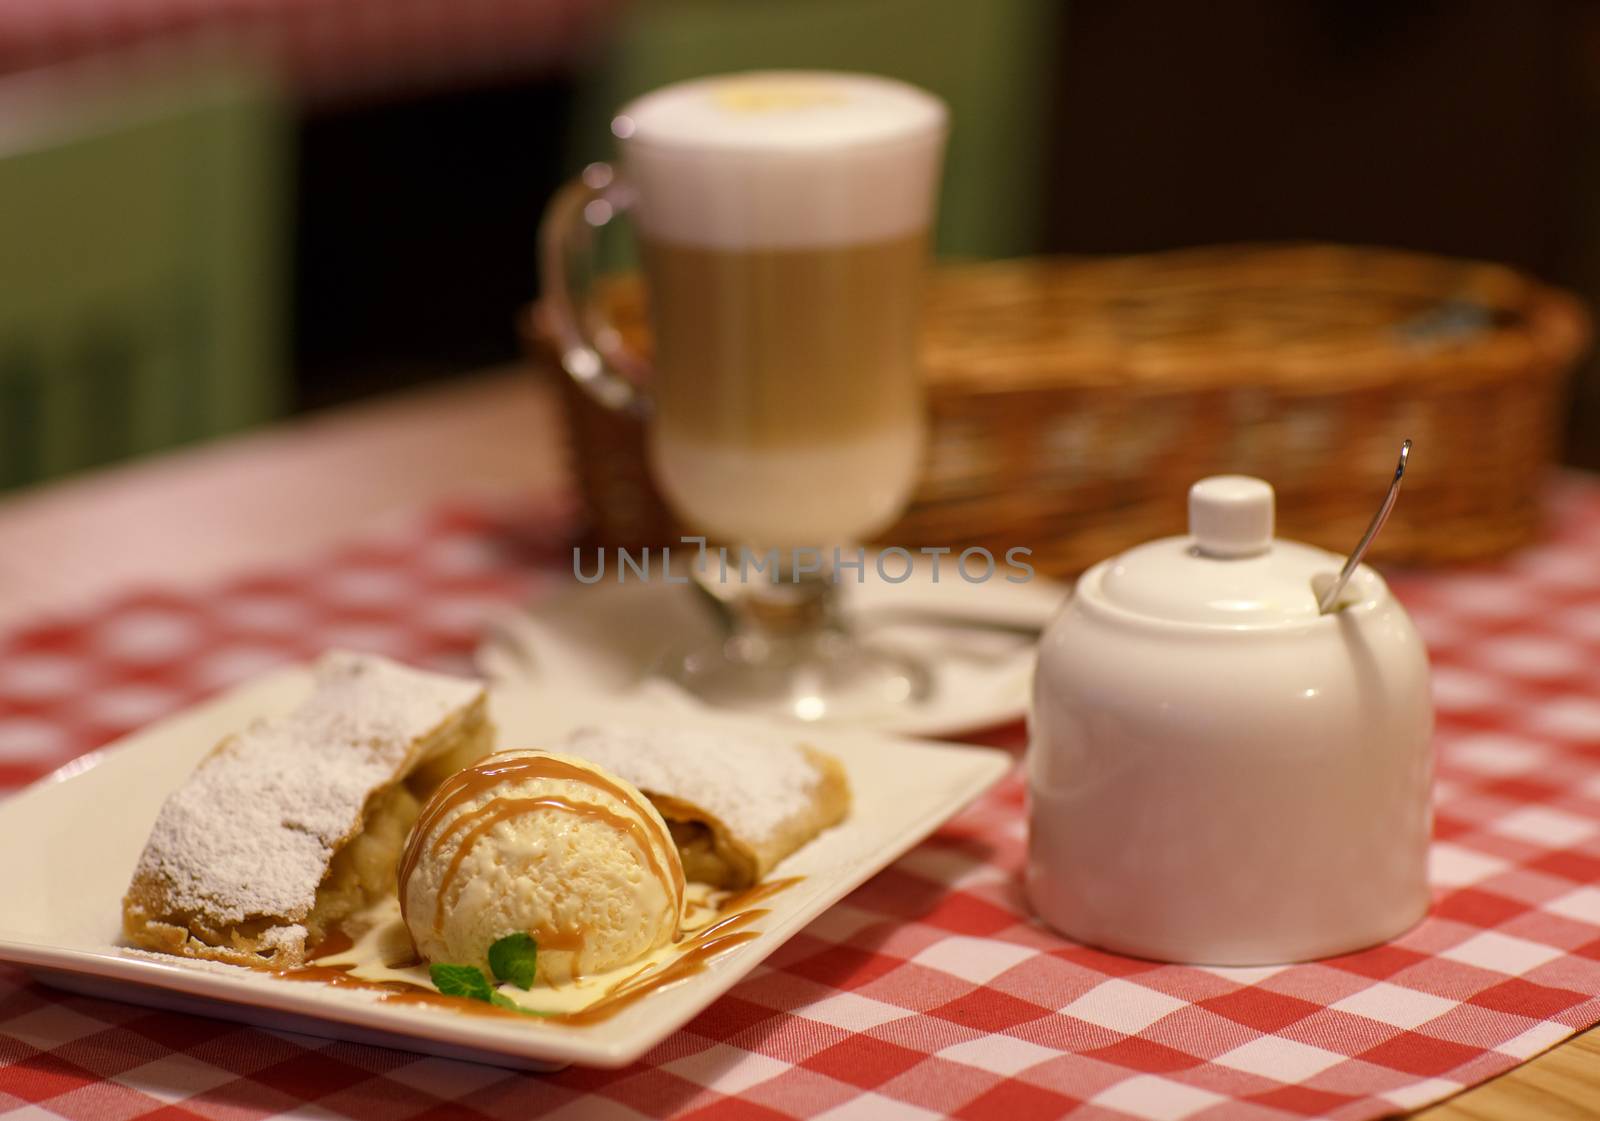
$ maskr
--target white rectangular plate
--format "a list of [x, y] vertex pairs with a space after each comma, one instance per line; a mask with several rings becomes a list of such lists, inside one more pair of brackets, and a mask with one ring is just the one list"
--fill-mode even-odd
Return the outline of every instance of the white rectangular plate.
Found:
[[[0, 961], [24, 964], [48, 983], [78, 991], [279, 1028], [513, 1066], [626, 1065], [690, 1020], [812, 919], [910, 848], [1007, 773], [1010, 757], [993, 749], [900, 739], [880, 734], [834, 729], [805, 730], [804, 738], [840, 758], [849, 774], [854, 800], [851, 817], [785, 861], [773, 875], [805, 878], [770, 900], [760, 937], [715, 960], [707, 970], [638, 1002], [607, 1021], [584, 1027], [463, 1015], [443, 1010], [377, 1003], [362, 994], [311, 984], [287, 984], [240, 967], [145, 956], [119, 947], [120, 900], [161, 803], [217, 741], [257, 717], [290, 711], [311, 689], [310, 673], [295, 668], [260, 679], [77, 761], [0, 805]], [[573, 726], [615, 718], [740, 724], [733, 718], [672, 712], [595, 696], [540, 694], [521, 689], [491, 698], [501, 748], [554, 746]]]

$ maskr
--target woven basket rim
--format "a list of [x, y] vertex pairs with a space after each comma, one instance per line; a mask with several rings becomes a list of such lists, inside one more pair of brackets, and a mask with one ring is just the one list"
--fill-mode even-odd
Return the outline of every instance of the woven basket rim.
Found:
[[[1413, 472], [1414, 493], [1377, 544], [1378, 559], [1460, 562], [1499, 555], [1534, 536], [1539, 526], [1539, 487], [1558, 433], [1564, 379], [1590, 343], [1590, 309], [1571, 293], [1502, 265], [1373, 247], [1287, 242], [1265, 245], [1208, 246], [1128, 257], [1048, 257], [940, 263], [933, 286], [949, 285], [949, 314], [937, 316], [938, 291], [930, 291], [923, 335], [932, 453], [913, 505], [888, 536], [907, 543], [1030, 543], [1041, 571], [1066, 575], [1139, 541], [1182, 530], [1182, 493], [1203, 474], [1240, 471], [1269, 477], [1287, 499], [1282, 523], [1288, 535], [1341, 550], [1361, 534], [1376, 499], [1349, 481], [1388, 472], [1400, 436], [1416, 436], [1426, 451]], [[637, 544], [670, 541], [679, 527], [653, 484], [640, 420], [607, 411], [568, 378], [532, 304], [518, 318], [533, 364], [555, 380], [568, 422], [567, 451], [596, 540]], [[638, 276], [614, 273], [600, 290], [626, 340], [648, 348], [649, 328]], [[1146, 268], [1166, 270], [1146, 299], [1097, 296], [1096, 285], [1138, 285]], [[1057, 331], [1063, 308], [1104, 317]], [[1455, 320], [1451, 300], [1477, 303], [1490, 313]], [[1212, 321], [1214, 306], [1242, 316], [1257, 308], [1259, 322]], [[1239, 297], [1206, 289], [1219, 277], [1242, 288]]]
[[[1402, 381], [1429, 380], [1461, 390], [1504, 379], [1513, 369], [1521, 378], [1560, 378], [1591, 344], [1594, 323], [1586, 305], [1571, 293], [1496, 263], [1373, 246], [1301, 241], [1229, 243], [1119, 256], [1055, 255], [986, 260], [948, 260], [937, 263], [930, 303], [937, 305], [939, 288], [956, 286], [968, 300], [990, 282], [1004, 299], [1035, 278], [1059, 288], [1067, 271], [1081, 266], [1088, 283], [1118, 273], [1126, 278], [1147, 270], [1152, 276], [1192, 267], [1198, 272], [1225, 262], [1241, 273], [1332, 262], [1388, 269], [1388, 275], [1455, 273], [1506, 295], [1488, 308], [1515, 317], [1461, 343], [1431, 347], [1373, 346], [1366, 351], [1273, 347], [1183, 355], [1156, 347], [1124, 346], [1096, 356], [1065, 348], [1042, 336], [1030, 344], [1013, 338], [986, 352], [959, 341], [923, 356], [929, 377], [978, 395], [1015, 393], [1036, 384], [1057, 390], [1107, 388], [1161, 395], [1252, 386], [1282, 393], [1318, 396], [1376, 388]], [[627, 270], [601, 278], [601, 299], [636, 304], [644, 289], [637, 274]], [[517, 322], [526, 344], [549, 344], [538, 303], [523, 307]], [[1424, 295], [1428, 287], [1412, 283], [1408, 289]]]

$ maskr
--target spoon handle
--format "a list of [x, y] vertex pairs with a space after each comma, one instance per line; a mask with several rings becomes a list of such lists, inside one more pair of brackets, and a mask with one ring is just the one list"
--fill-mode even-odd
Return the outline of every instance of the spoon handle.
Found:
[[1408, 438], [1403, 441], [1394, 475], [1386, 497], [1371, 521], [1359, 542], [1346, 561], [1337, 577], [1323, 594], [1318, 604], [1319, 613], [1327, 614], [1337, 602], [1341, 593], [1368, 550], [1372, 542], [1387, 520], [1396, 502], [1413, 442]]

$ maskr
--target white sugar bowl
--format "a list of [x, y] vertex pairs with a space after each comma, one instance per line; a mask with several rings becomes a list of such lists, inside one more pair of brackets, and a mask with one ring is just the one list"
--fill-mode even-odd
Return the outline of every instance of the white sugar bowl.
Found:
[[1318, 548], [1273, 538], [1273, 490], [1260, 479], [1222, 475], [1195, 483], [1189, 495], [1189, 535], [1150, 542], [1091, 568], [1042, 638], [1036, 670], [1028, 763], [1030, 833], [1025, 887], [1038, 916], [1069, 937], [1114, 951], [1159, 960], [1224, 965], [1278, 964], [1351, 952], [1396, 936], [1421, 918], [1428, 904], [1432, 711], [1427, 656], [1419, 634], [1378, 573], [1359, 566], [1332, 612], [1320, 615], [1316, 595], [1343, 559]]

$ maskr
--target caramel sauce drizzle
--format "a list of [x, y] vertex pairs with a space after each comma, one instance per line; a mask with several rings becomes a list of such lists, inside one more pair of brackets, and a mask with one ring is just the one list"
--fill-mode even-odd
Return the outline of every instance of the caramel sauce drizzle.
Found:
[[732, 914], [746, 910], [755, 904], [771, 897], [801, 882], [805, 877], [796, 876], [758, 883], [725, 899], [719, 906], [718, 913]]
[[[750, 906], [801, 882], [801, 876], [760, 883], [723, 901], [716, 912], [722, 917], [677, 942], [677, 955], [658, 968], [647, 966], [615, 983], [605, 994], [585, 1008], [567, 1012], [543, 1014], [538, 1018], [579, 1027], [605, 1021], [650, 993], [704, 971], [712, 960], [737, 947], [759, 938], [761, 932], [742, 929], [771, 911]], [[468, 1014], [523, 1018], [526, 1014], [468, 998], [446, 996], [429, 987], [405, 981], [370, 981], [350, 975], [354, 965], [319, 966], [314, 964], [270, 974], [279, 980], [320, 982], [338, 988], [372, 991], [384, 994], [379, 1002], [447, 1008]]]
[[548, 1018], [567, 1024], [582, 1026], [606, 1020], [650, 993], [705, 970], [709, 962], [724, 953], [759, 937], [757, 931], [740, 931], [702, 942], [685, 943], [685, 950], [659, 970], [642, 974], [620, 984], [597, 1001], [585, 1008]]
[[325, 937], [318, 942], [308, 955], [312, 961], [322, 958], [335, 956], [353, 949], [356, 940], [352, 933], [340, 925], [328, 932]]
[[[342, 924], [335, 927], [308, 951], [308, 961], [312, 963], [343, 954], [354, 948], [357, 942], [367, 931], [360, 929], [352, 929]], [[407, 969], [425, 964], [413, 946], [400, 960], [384, 962], [385, 967], [391, 969]], [[347, 966], [339, 966], [335, 969], [352, 968]], [[409, 934], [406, 940], [410, 946]]]
[[[471, 846], [498, 821], [541, 807], [600, 819], [631, 836], [662, 884], [670, 884], [676, 899], [682, 900], [685, 884], [680, 862], [662, 858], [677, 851], [668, 831], [648, 808], [640, 805], [642, 797], [599, 774], [547, 754], [536, 754], [508, 759], [492, 758], [458, 772], [443, 782], [425, 806], [414, 827], [401, 861], [398, 879], [402, 916], [406, 915], [407, 884], [423, 854], [425, 840], [443, 818], [457, 808], [504, 782], [537, 779], [566, 779], [591, 786], [639, 809], [638, 820], [630, 820], [602, 806], [566, 800], [553, 795], [530, 799], [494, 799], [481, 808], [452, 821], [428, 849], [435, 854], [459, 831], [468, 829], [438, 891], [439, 908], [434, 917], [435, 930], [441, 924], [445, 893]], [[566, 947], [540, 941], [554, 949]]]

